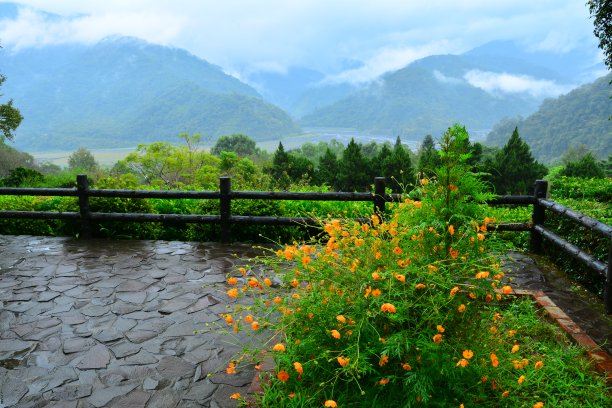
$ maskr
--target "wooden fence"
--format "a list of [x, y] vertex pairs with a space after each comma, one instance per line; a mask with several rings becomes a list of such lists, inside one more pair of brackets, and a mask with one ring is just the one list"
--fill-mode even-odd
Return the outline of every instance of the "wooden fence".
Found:
[[[220, 177], [218, 191], [169, 191], [94, 189], [89, 188], [87, 176], [80, 174], [77, 178], [77, 188], [0, 188], [0, 195], [29, 196], [78, 196], [79, 212], [12, 211], [8, 210], [0, 211], [0, 218], [43, 219], [63, 219], [80, 221], [81, 225], [80, 237], [89, 239], [92, 235], [92, 223], [104, 221], [163, 222], [184, 223], [208, 223], [219, 224], [221, 229], [220, 242], [230, 242], [230, 228], [232, 224], [301, 225], [316, 225], [318, 220], [308, 217], [232, 216], [231, 206], [232, 200], [300, 200], [323, 201], [353, 201], [372, 202], [375, 214], [382, 214], [385, 210], [385, 203], [402, 200], [401, 194], [385, 194], [386, 183], [383, 177], [375, 177], [374, 192], [353, 193], [343, 192], [276, 192], [232, 191], [230, 177]], [[606, 279], [604, 301], [607, 313], [612, 313], [612, 272], [610, 268], [612, 261], [612, 227], [561, 205], [546, 199], [548, 182], [541, 180], [535, 182], [534, 195], [512, 196], [499, 196], [488, 203], [492, 205], [533, 205], [532, 222], [528, 223], [489, 225], [489, 229], [500, 231], [530, 231], [530, 251], [541, 254], [544, 240], [553, 244]], [[108, 213], [90, 212], [89, 197], [125, 198], [208, 199], [219, 199], [219, 215], [175, 214]], [[595, 258], [543, 226], [547, 209], [579, 225], [596, 232], [611, 240], [607, 264]], [[367, 218], [358, 221], [369, 222]]]

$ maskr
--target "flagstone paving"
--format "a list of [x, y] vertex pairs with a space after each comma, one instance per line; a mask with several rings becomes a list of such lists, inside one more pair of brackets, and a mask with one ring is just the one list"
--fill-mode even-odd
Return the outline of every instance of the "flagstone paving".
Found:
[[221, 318], [228, 305], [226, 275], [236, 273], [241, 260], [254, 257], [259, 253], [247, 245], [226, 246], [216, 243], [188, 243], [184, 242], [81, 240], [54, 237], [0, 236], [0, 407], [164, 407], [233, 407], [237, 403], [228, 397], [236, 392], [246, 395], [255, 371], [250, 366], [231, 376], [224, 371], [228, 362], [238, 349], [229, 339], [206, 324], [224, 323]]

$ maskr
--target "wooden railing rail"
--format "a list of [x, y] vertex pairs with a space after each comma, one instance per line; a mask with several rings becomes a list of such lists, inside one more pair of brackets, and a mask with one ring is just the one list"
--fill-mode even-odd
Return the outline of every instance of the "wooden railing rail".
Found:
[[[240, 216], [232, 215], [231, 204], [233, 200], [299, 200], [322, 201], [352, 201], [373, 202], [375, 214], [384, 214], [386, 202], [399, 201], [403, 198], [401, 194], [385, 194], [385, 179], [379, 176], [375, 179], [374, 192], [351, 193], [347, 192], [280, 192], [232, 191], [230, 177], [221, 177], [219, 181], [219, 191], [163, 191], [141, 190], [90, 189], [86, 175], [78, 175], [77, 180], [77, 188], [0, 188], [0, 195], [31, 196], [78, 196], [79, 212], [12, 211], [8, 210], [0, 211], [0, 218], [51, 219], [81, 220], [81, 238], [88, 238], [92, 236], [92, 221], [170, 222], [175, 223], [208, 223], [221, 224], [220, 242], [227, 242], [231, 241], [230, 230], [231, 224], [304, 225], [316, 225], [319, 220], [309, 217]], [[530, 250], [535, 253], [542, 253], [543, 240], [545, 239], [605, 278], [604, 303], [608, 313], [612, 313], [612, 273], [610, 269], [612, 262], [612, 241], [610, 247], [607, 265], [544, 227], [545, 218], [545, 210], [549, 210], [582, 226], [612, 240], [612, 227], [592, 218], [546, 199], [548, 184], [545, 180], [537, 180], [534, 186], [534, 195], [499, 196], [488, 202], [489, 205], [533, 205], [531, 223], [517, 223], [489, 225], [489, 230], [504, 231], [530, 231]], [[116, 213], [104, 213], [90, 212], [89, 197], [125, 198], [212, 199], [219, 199], [219, 215]], [[357, 218], [361, 222], [369, 222], [364, 218]]]

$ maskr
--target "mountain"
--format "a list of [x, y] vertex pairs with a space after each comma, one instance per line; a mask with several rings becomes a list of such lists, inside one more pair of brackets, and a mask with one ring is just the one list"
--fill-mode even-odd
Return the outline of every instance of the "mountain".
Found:
[[348, 83], [328, 84], [324, 82], [326, 75], [318, 71], [304, 67], [290, 67], [284, 72], [256, 72], [248, 75], [248, 83], [260, 92], [265, 99], [287, 111], [295, 118], [299, 118], [318, 109], [336, 102], [354, 91], [356, 87]]
[[553, 162], [561, 157], [568, 148], [582, 144], [586, 145], [594, 154], [603, 159], [612, 153], [612, 120], [608, 119], [612, 116], [612, 104], [610, 98], [612, 94], [612, 72], [606, 76], [598, 79], [594, 82], [577, 88], [566, 94], [554, 99], [548, 99], [543, 102], [538, 111], [524, 119], [520, 118], [511, 119], [507, 118], [499, 122], [487, 136], [487, 143], [494, 145], [501, 146], [505, 144], [516, 126], [520, 135], [529, 145], [533, 154], [538, 160], [546, 162]]
[[11, 97], [24, 116], [24, 120], [16, 132], [15, 146], [28, 150], [73, 149], [80, 146], [92, 148], [133, 146], [139, 143], [162, 140], [175, 141], [180, 132], [199, 133], [208, 138], [233, 133], [244, 133], [256, 139], [276, 138], [299, 133], [299, 129], [288, 115], [277, 107], [263, 100], [253, 88], [226, 74], [219, 68], [180, 49], [155, 45], [134, 38], [112, 37], [91, 46], [77, 45], [60, 45], [26, 49], [21, 51], [9, 50], [3, 51], [1, 70], [8, 78], [3, 87], [3, 94]]
[[556, 79], [555, 74], [544, 69], [508, 58], [473, 57], [465, 55], [437, 55], [416, 61], [404, 68], [385, 75], [365, 88], [331, 105], [304, 117], [300, 122], [304, 126], [353, 128], [364, 131], [385, 132], [396, 135], [420, 138], [427, 134], [438, 135], [455, 122], [463, 123], [471, 130], [490, 129], [500, 118], [510, 115], [525, 115], [535, 111], [543, 97], [530, 93], [526, 89], [519, 92], [504, 89], [504, 75], [535, 82], [543, 76], [551, 83]]

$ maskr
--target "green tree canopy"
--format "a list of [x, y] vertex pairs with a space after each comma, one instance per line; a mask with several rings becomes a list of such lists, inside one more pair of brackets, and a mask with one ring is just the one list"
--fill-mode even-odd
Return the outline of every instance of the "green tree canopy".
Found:
[[577, 161], [568, 162], [558, 175], [563, 176], [572, 177], [589, 178], [605, 178], [605, 172], [603, 167], [592, 154], [589, 152]]
[[605, 58], [605, 64], [612, 70], [612, 1], [608, 0], [590, 0], [587, 2], [591, 16], [594, 20], [594, 34], [599, 38], [600, 42], [599, 47], [603, 50]]
[[430, 135], [426, 135], [422, 142], [418, 154], [418, 159], [417, 170], [419, 174], [419, 177], [430, 177], [435, 174], [436, 169], [442, 164], [432, 136]]
[[338, 160], [336, 154], [328, 147], [323, 155], [319, 160], [319, 164], [318, 169], [316, 181], [320, 185], [326, 184], [335, 189], [338, 187]]
[[338, 183], [339, 187], [342, 191], [366, 191], [373, 180], [370, 180], [369, 163], [367, 159], [362, 153], [362, 146], [351, 139], [343, 153], [339, 165]]
[[[0, 142], [4, 142], [5, 139], [13, 140], [14, 135], [13, 133], [20, 124], [23, 118], [19, 110], [12, 105], [13, 102], [11, 98], [9, 101], [3, 104], [0, 104]], [[0, 74], [0, 87], [5, 82], [6, 78], [5, 76]]]
[[510, 138], [504, 147], [496, 154], [492, 171], [492, 181], [497, 194], [527, 194], [531, 192], [535, 181], [541, 178], [547, 174], [547, 168], [535, 160], [532, 155], [529, 146], [520, 138], [517, 127], [515, 128]]
[[256, 146], [256, 142], [245, 134], [233, 134], [228, 136], [221, 136], [216, 142], [211, 151], [212, 154], [219, 156], [223, 151], [236, 153], [236, 154], [241, 157], [257, 155], [259, 149]]
[[377, 176], [382, 176], [387, 178], [387, 185], [390, 186], [394, 193], [401, 193], [409, 185], [414, 183], [414, 171], [409, 153], [402, 144], [399, 135], [392, 151], [385, 144], [376, 158], [376, 162], [378, 172]]
[[92, 153], [88, 149], [81, 147], [75, 151], [69, 156], [68, 161], [68, 166], [70, 170], [77, 170], [87, 172], [94, 172], [98, 170], [99, 166]]

